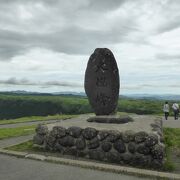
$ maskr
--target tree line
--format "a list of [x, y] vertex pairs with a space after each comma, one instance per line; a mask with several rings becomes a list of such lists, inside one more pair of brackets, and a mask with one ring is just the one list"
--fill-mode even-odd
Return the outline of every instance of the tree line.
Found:
[[[6, 119], [22, 117], [27, 116], [42, 116], [58, 114], [81, 114], [94, 112], [89, 104], [88, 99], [85, 97], [69, 95], [70, 96], [56, 95], [58, 96], [52, 95], [20, 95], [0, 94], [0, 119]], [[118, 104], [117, 111], [127, 112], [141, 114], [158, 114], [162, 113], [162, 108], [164, 101], [150, 100], [138, 100], [123, 98], [121, 99], [120, 99]]]

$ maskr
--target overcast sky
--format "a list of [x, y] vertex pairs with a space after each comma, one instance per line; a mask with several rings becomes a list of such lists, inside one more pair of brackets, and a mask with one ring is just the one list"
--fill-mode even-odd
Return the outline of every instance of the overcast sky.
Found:
[[121, 94], [138, 93], [162, 94], [166, 93], [175, 94], [179, 94], [180, 90], [180, 0], [65, 0], [0, 0], [0, 91], [21, 90], [45, 92], [74, 91], [83, 92], [84, 74], [89, 57], [97, 47], [105, 47], [111, 49], [117, 61], [120, 73]]

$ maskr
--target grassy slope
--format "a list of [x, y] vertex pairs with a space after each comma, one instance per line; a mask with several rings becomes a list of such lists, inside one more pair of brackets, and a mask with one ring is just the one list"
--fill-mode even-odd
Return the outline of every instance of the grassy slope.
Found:
[[[58, 114], [76, 114], [89, 113], [93, 112], [86, 97], [74, 96], [66, 96], [58, 95], [60, 96], [40, 95], [14, 95], [10, 94], [10, 95], [0, 93], [0, 119], [8, 119], [31, 116], [44, 116]], [[118, 106], [117, 110], [119, 111], [131, 113], [144, 114], [162, 114], [162, 108], [164, 101], [156, 100], [151, 100], [143, 99], [139, 100], [123, 98], [119, 98]], [[170, 104], [171, 106], [171, 101]]]
[[[180, 128], [164, 128], [165, 148], [166, 146], [166, 159], [167, 157], [165, 164], [165, 170], [176, 170], [176, 171], [180, 172], [180, 170], [179, 163], [176, 163], [180, 161]], [[173, 157], [175, 158], [172, 158]]]
[[7, 138], [20, 136], [27, 135], [35, 133], [35, 131], [34, 131], [36, 126], [34, 125], [30, 126], [26, 126], [14, 128], [6, 128], [0, 129], [0, 139], [4, 139]]

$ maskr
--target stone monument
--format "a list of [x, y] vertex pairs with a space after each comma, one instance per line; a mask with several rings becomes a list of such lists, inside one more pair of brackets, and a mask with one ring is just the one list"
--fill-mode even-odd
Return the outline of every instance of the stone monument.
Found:
[[86, 93], [89, 99], [90, 104], [93, 108], [96, 115], [110, 115], [115, 114], [119, 96], [119, 73], [116, 61], [113, 54], [112, 53], [109, 49], [105, 48], [96, 48], [94, 52], [90, 57], [88, 63], [85, 75], [85, 82], [84, 84]]
[[90, 105], [91, 105], [94, 111], [97, 116], [89, 118], [87, 121], [91, 122], [106, 123], [115, 123], [119, 124], [122, 123], [126, 123], [133, 120], [131, 118], [127, 116], [120, 117], [117, 115], [115, 115], [119, 97], [119, 89], [120, 85], [119, 72], [117, 64], [113, 54], [109, 49], [105, 48], [97, 48], [94, 52], [90, 57], [87, 66], [85, 74], [85, 81], [84, 83], [85, 91], [88, 97]]
[[89, 59], [85, 76], [85, 90], [89, 99], [89, 101], [96, 115], [82, 115], [79, 117], [46, 125], [38, 125], [36, 129], [36, 134], [33, 139], [35, 145], [48, 151], [59, 153], [62, 155], [69, 155], [107, 162], [138, 167], [143, 167], [159, 169], [163, 167], [164, 161], [164, 146], [163, 142], [162, 119], [153, 116], [139, 115], [134, 114], [124, 117], [116, 115], [116, 111], [119, 95], [119, 74], [117, 65], [114, 57], [111, 51], [105, 48], [97, 48]]

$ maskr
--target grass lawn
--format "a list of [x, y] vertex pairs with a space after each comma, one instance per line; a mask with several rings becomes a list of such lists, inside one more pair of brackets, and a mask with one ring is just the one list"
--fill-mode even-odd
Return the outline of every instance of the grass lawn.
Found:
[[20, 136], [27, 135], [35, 133], [35, 129], [36, 125], [32, 125], [30, 126], [26, 126], [14, 128], [6, 128], [0, 129], [0, 139], [4, 139], [7, 138]]
[[172, 170], [176, 172], [180, 173], [180, 128], [164, 128], [165, 145], [166, 147], [166, 159], [167, 157], [165, 164], [165, 170]]
[[37, 151], [35, 150], [39, 148], [35, 148], [34, 149], [32, 140], [29, 140], [29, 141], [13, 146], [11, 146], [4, 149], [6, 149], [16, 151]]
[[15, 119], [1, 120], [0, 121], [0, 125], [7, 124], [12, 124], [26, 122], [39, 121], [54, 120], [67, 119], [72, 118], [77, 116], [79, 115], [62, 115], [57, 114], [57, 115], [42, 116], [38, 116], [24, 117]]

